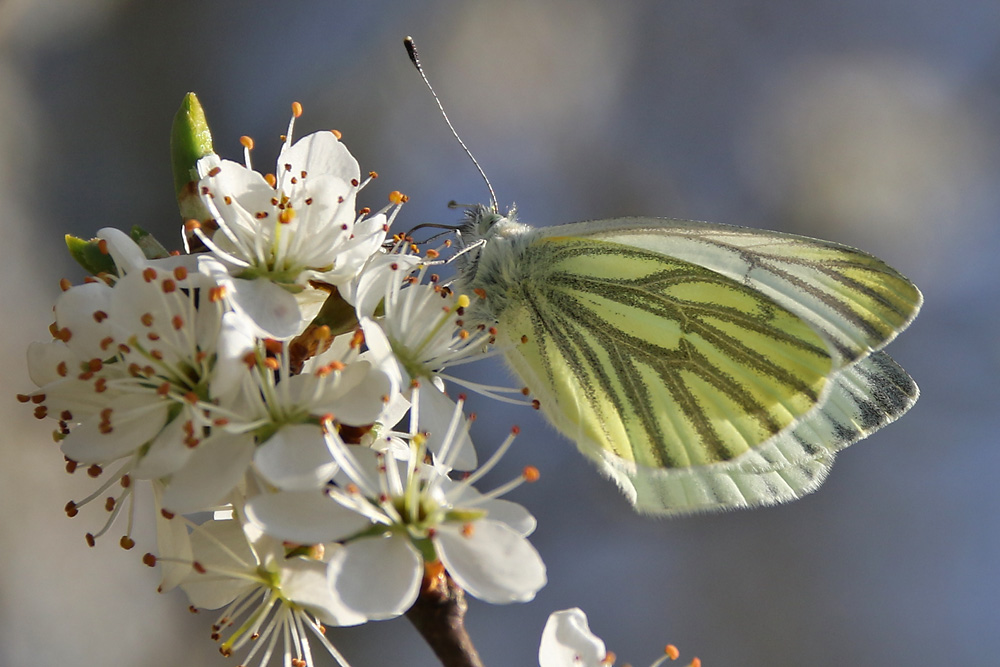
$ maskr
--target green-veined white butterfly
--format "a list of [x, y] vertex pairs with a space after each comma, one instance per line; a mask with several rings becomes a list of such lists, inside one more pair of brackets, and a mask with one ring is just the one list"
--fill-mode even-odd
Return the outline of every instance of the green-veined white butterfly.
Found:
[[478, 295], [467, 310], [467, 321], [495, 325], [508, 362], [538, 399], [544, 415], [621, 487], [638, 511], [667, 514], [775, 504], [801, 497], [821, 485], [837, 452], [904, 414], [918, 398], [917, 385], [881, 348], [908, 326], [919, 310], [923, 296], [909, 280], [875, 257], [848, 246], [789, 234], [717, 224], [653, 218], [620, 218], [534, 229], [485, 206], [471, 208], [460, 234], [465, 251], [457, 257], [456, 291]]
[[794, 235], [719, 224], [652, 218], [619, 218], [535, 229], [499, 214], [495, 194], [479, 164], [454, 129], [421, 66], [414, 43], [409, 36], [403, 40], [411, 60], [437, 102], [447, 124], [491, 190], [492, 205], [470, 208], [460, 234], [464, 248], [455, 258], [459, 272], [453, 289], [478, 296], [466, 311], [466, 322], [498, 326], [498, 342], [506, 349], [505, 358], [539, 400], [542, 412], [609, 476], [615, 480], [639, 511], [670, 514], [774, 504], [802, 497], [822, 484], [837, 452], [903, 415], [919, 397], [918, 387], [882, 349], [915, 318], [922, 302], [921, 293], [909, 280], [877, 258], [845, 245]]

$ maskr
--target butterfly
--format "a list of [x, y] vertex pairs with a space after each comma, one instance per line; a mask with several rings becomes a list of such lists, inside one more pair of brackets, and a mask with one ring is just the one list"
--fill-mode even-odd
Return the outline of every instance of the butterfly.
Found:
[[882, 349], [917, 316], [923, 296], [913, 283], [878, 258], [846, 245], [789, 234], [711, 223], [639, 217], [591, 221], [534, 229], [488, 205], [469, 208], [461, 236], [454, 289], [475, 297], [466, 311], [466, 321], [494, 326], [507, 362], [532, 392], [546, 418], [615, 481], [640, 513], [677, 514], [776, 504], [796, 499], [819, 488], [837, 452], [900, 417], [915, 403], [920, 392], [911, 378]]

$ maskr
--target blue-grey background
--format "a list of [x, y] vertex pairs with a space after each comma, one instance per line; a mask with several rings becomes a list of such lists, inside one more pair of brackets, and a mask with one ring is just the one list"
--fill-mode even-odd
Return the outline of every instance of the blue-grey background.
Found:
[[[524, 222], [543, 224], [634, 214], [706, 219], [799, 232], [861, 246], [900, 268], [925, 291], [925, 311], [889, 350], [920, 383], [924, 396], [907, 417], [844, 453], [819, 493], [780, 508], [667, 521], [635, 516], [611, 484], [530, 411], [476, 400], [478, 447], [490, 451], [514, 422], [525, 432], [484, 489], [512, 478], [528, 462], [542, 469], [542, 481], [511, 494], [540, 520], [533, 542], [549, 566], [549, 583], [531, 604], [498, 607], [472, 602], [468, 626], [488, 666], [536, 664], [537, 640], [550, 611], [580, 605], [619, 660], [647, 666], [669, 641], [708, 667], [796, 665], [994, 665], [1000, 652], [1000, 523], [998, 430], [1000, 179], [1000, 5], [994, 0], [650, 0], [351, 2], [8, 0], [0, 4], [0, 259], [4, 378], [10, 392], [29, 390], [22, 352], [30, 340], [45, 338], [59, 276], [80, 277], [64, 256], [61, 234], [91, 235], [98, 227], [142, 224], [174, 243], [179, 237], [166, 147], [171, 118], [185, 92], [196, 91], [206, 107], [220, 153], [239, 159], [242, 133], [257, 139], [256, 166], [270, 164], [294, 99], [306, 107], [298, 133], [335, 126], [365, 168], [381, 172], [362, 203], [379, 207], [393, 188], [411, 195], [399, 225], [458, 220], [446, 201], [483, 202], [486, 190], [445, 127], [403, 52], [401, 37], [412, 34], [447, 109], [492, 179], [502, 205], [517, 202]], [[210, 614], [189, 615], [182, 595], [155, 593], [156, 575], [138, 562], [153, 543], [147, 528], [137, 528], [138, 548], [124, 553], [113, 537], [88, 550], [82, 534], [100, 524], [99, 509], [68, 520], [61, 506], [92, 488], [88, 480], [67, 477], [49, 431], [12, 400], [4, 401], [0, 478], [0, 665], [158, 666], [226, 664], [208, 638]], [[328, 632], [355, 666], [436, 664], [405, 619]], [[502, 375], [499, 363], [479, 372], [489, 382]]]

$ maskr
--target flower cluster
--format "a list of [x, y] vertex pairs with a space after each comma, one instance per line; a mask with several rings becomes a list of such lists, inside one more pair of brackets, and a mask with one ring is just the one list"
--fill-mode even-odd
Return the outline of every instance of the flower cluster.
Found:
[[[325, 636], [325, 625], [350, 626], [399, 616], [415, 608], [420, 597], [443, 589], [498, 604], [530, 601], [546, 582], [546, 567], [528, 540], [536, 521], [524, 507], [500, 497], [525, 481], [537, 480], [538, 471], [527, 465], [519, 477], [484, 493], [474, 487], [516, 440], [516, 426], [483, 464], [479, 464], [461, 389], [525, 405], [524, 390], [476, 385], [449, 374], [448, 368], [494, 355], [495, 328], [465, 324], [469, 296], [455, 293], [432, 271], [444, 248], [421, 250], [408, 235], [388, 233], [406, 197], [395, 191], [381, 210], [357, 209], [356, 196], [377, 174], [362, 176], [358, 163], [332, 130], [293, 140], [297, 103], [272, 174], [251, 169], [252, 140], [244, 136], [244, 164], [215, 155], [194, 95], [182, 106], [180, 148], [174, 154], [175, 182], [183, 218], [184, 253], [169, 253], [144, 230], [101, 229], [93, 241], [68, 238], [71, 253], [92, 274], [80, 285], [63, 281], [49, 341], [30, 345], [27, 365], [38, 390], [18, 397], [33, 406], [38, 419], [53, 418], [68, 472], [83, 470], [97, 482], [91, 495], [65, 505], [70, 517], [89, 505], [103, 505], [107, 515], [103, 526], [85, 536], [91, 547], [115, 526], [125, 525], [119, 544], [133, 549], [133, 524], [146, 518], [135, 492], [140, 485], [151, 489], [157, 545], [142, 561], [161, 570], [159, 590], [183, 589], [194, 610], [218, 610], [210, 630], [223, 655], [241, 654], [241, 664], [312, 667], [315, 641], [343, 666], [348, 662]], [[542, 667], [610, 666], [614, 659], [588, 630], [582, 611], [554, 613], [544, 632], [539, 657]], [[677, 657], [669, 646], [660, 661]]]
[[245, 649], [244, 664], [281, 656], [284, 665], [313, 665], [310, 639], [347, 664], [322, 633], [324, 624], [346, 626], [402, 615], [413, 605], [429, 572], [445, 577], [481, 600], [497, 603], [529, 601], [546, 582], [545, 565], [527, 539], [535, 520], [523, 507], [498, 497], [538, 473], [529, 466], [521, 477], [486, 494], [473, 486], [515, 439], [512, 431], [489, 462], [478, 468], [463, 397], [451, 398], [446, 367], [489, 355], [495, 331], [466, 329], [461, 317], [468, 300], [428, 273], [429, 257], [403, 235], [389, 236], [389, 229], [406, 197], [394, 191], [383, 210], [356, 209], [356, 195], [368, 182], [336, 132], [321, 132], [293, 141], [297, 104], [273, 173], [261, 174], [251, 168], [249, 138], [243, 165], [206, 152], [193, 164], [191, 190], [199, 214], [183, 224], [185, 252], [171, 255], [145, 235], [103, 228], [92, 243], [94, 275], [78, 286], [65, 282], [55, 305], [51, 341], [30, 346], [30, 376], [40, 389], [19, 398], [34, 405], [36, 416], [53, 418], [69, 471], [84, 469], [99, 482], [90, 497], [66, 504], [71, 517], [99, 498], [109, 514], [103, 528], [86, 535], [92, 547], [128, 507], [121, 546], [131, 549], [133, 521], [142, 521], [134, 493], [140, 482], [153, 488], [158, 547], [143, 560], [162, 566], [161, 591], [180, 586], [195, 609], [220, 609], [211, 630], [224, 655]]

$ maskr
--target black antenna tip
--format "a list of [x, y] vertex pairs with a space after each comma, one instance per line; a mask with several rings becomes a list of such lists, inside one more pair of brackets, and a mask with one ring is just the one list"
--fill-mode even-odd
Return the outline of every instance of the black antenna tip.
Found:
[[408, 54], [409, 58], [416, 68], [419, 70], [421, 69], [419, 58], [413, 38], [409, 36], [406, 36], [403, 41]]

